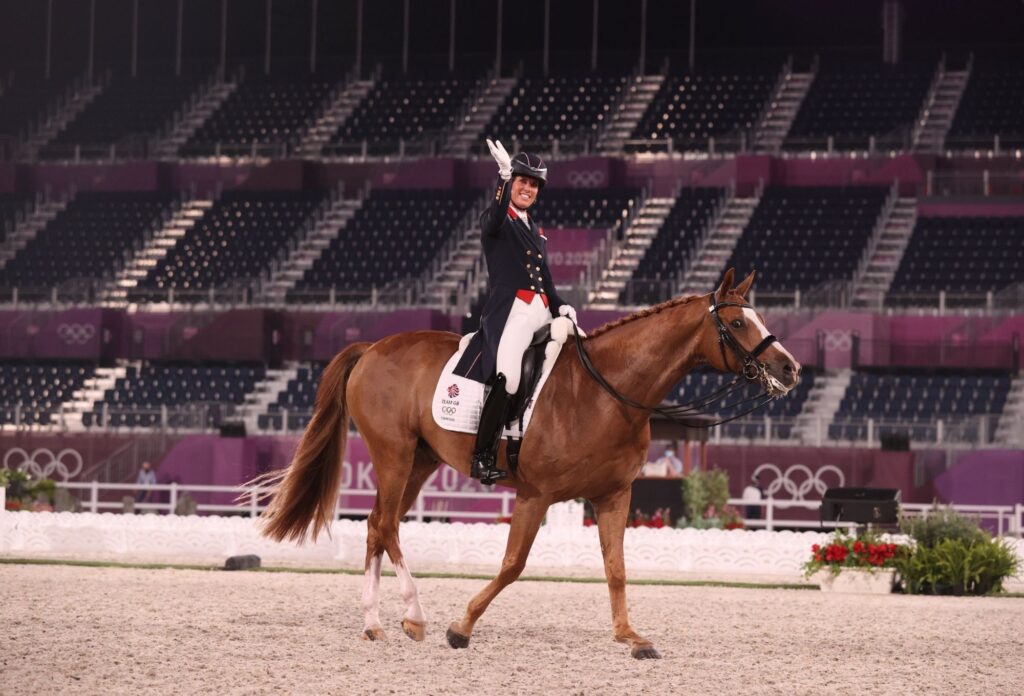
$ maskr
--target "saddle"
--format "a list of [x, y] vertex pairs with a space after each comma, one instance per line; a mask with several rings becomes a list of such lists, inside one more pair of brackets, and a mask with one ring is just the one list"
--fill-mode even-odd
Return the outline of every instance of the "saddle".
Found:
[[523, 355], [521, 373], [520, 385], [508, 407], [506, 426], [522, 419], [541, 377], [545, 358], [545, 348], [551, 337], [550, 323], [535, 332], [528, 347]]

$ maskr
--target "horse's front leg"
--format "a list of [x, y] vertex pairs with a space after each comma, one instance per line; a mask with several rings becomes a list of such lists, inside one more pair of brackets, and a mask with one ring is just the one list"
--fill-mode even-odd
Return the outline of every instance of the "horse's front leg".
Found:
[[523, 571], [533, 542], [550, 503], [547, 499], [518, 497], [512, 517], [505, 555], [498, 575], [469, 602], [464, 617], [459, 621], [453, 622], [447, 632], [447, 638], [450, 646], [454, 648], [467, 648], [475, 624], [491, 602], [504, 588], [516, 580]]
[[634, 631], [629, 622], [625, 589], [626, 579], [623, 548], [624, 534], [631, 498], [631, 488], [626, 488], [593, 501], [598, 525], [601, 546], [610, 596], [614, 636], [616, 641], [629, 644], [632, 657], [639, 659], [656, 659], [661, 657], [650, 641], [642, 637]]

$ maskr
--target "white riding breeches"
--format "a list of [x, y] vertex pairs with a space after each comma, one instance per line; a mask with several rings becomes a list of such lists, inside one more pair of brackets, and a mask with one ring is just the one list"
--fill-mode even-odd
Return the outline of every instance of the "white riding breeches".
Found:
[[515, 394], [519, 387], [523, 354], [528, 347], [535, 332], [551, 322], [552, 318], [548, 308], [544, 303], [541, 295], [536, 294], [528, 305], [520, 296], [516, 298], [508, 316], [499, 344], [496, 359], [496, 371], [505, 375], [506, 380], [505, 387], [508, 394]]

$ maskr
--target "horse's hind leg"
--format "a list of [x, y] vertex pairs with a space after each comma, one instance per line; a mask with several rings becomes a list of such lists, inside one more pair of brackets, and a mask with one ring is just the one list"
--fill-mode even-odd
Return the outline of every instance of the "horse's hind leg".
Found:
[[611, 603], [614, 637], [616, 641], [630, 644], [632, 657], [639, 659], [660, 658], [660, 655], [651, 642], [635, 632], [629, 623], [625, 589], [626, 579], [623, 547], [625, 526], [627, 521], [631, 497], [631, 487], [593, 501], [599, 530], [599, 535]]
[[[400, 519], [411, 503], [436, 464], [431, 461], [429, 465], [415, 454], [415, 439], [383, 447], [369, 443], [368, 447], [378, 479], [378, 489], [375, 504], [368, 519], [367, 548], [362, 602], [364, 613], [364, 639], [377, 640], [385, 638], [379, 617], [379, 592], [382, 557], [386, 551], [396, 570], [407, 607], [403, 628], [413, 639], [422, 639], [425, 625], [425, 619], [411, 575], [405, 565], [399, 542], [398, 529]], [[411, 501], [406, 505], [406, 493], [409, 488], [414, 490]]]
[[[406, 604], [406, 610], [402, 623], [403, 632], [415, 641], [421, 641], [425, 638], [426, 621], [425, 614], [420, 604], [416, 587], [412, 576], [399, 549], [399, 560], [394, 562], [395, 556], [388, 552], [394, 563], [400, 586], [400, 591]], [[422, 487], [431, 474], [437, 469], [440, 463], [428, 453], [420, 450], [416, 455], [412, 472], [406, 485], [401, 506], [400, 517], [405, 516], [416, 500]], [[396, 536], [396, 547], [398, 541]]]
[[463, 618], [451, 624], [447, 632], [447, 639], [452, 648], [467, 648], [475, 624], [493, 599], [508, 585], [517, 579], [524, 569], [531, 547], [544, 516], [550, 504], [547, 499], [535, 498], [517, 498], [516, 506], [513, 513], [505, 554], [499, 574], [481, 591], [470, 600]]

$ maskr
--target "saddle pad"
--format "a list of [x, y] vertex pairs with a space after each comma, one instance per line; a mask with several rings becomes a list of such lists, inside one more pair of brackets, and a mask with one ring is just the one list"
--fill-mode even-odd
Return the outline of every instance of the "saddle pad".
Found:
[[[453, 371], [473, 334], [468, 334], [461, 339], [457, 352], [446, 363], [436, 387], [432, 401], [432, 412], [435, 422], [441, 427], [449, 431], [476, 434], [484, 401], [490, 387], [467, 378], [454, 375]], [[503, 436], [522, 437], [528, 427], [537, 398], [544, 386], [561, 349], [571, 329], [571, 322], [562, 316], [553, 320], [551, 326], [551, 339], [545, 347], [545, 357], [539, 381], [524, 413], [521, 432], [517, 421], [503, 431]]]

